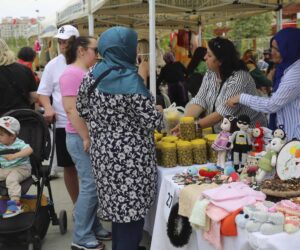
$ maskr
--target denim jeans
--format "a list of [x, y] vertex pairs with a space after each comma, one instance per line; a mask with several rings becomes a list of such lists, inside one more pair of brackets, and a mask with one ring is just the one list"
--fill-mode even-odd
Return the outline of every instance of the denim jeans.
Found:
[[91, 161], [88, 153], [83, 150], [83, 142], [78, 134], [67, 133], [66, 138], [67, 149], [71, 156], [75, 164], [78, 174], [80, 182], [80, 186], [79, 195], [77, 201], [75, 205], [75, 220], [73, 236], [73, 242], [79, 244], [85, 244], [91, 242], [96, 241], [95, 235], [99, 235], [102, 229], [102, 224], [98, 221], [97, 216], [98, 200], [95, 181], [92, 171]]

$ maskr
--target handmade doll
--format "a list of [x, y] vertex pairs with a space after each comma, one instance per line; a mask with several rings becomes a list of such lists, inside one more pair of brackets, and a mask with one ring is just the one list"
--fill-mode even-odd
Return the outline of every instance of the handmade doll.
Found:
[[230, 137], [230, 145], [232, 149], [232, 157], [234, 166], [236, 171], [238, 172], [242, 172], [242, 170], [246, 162], [247, 156], [249, 152], [252, 148], [252, 145], [250, 136], [247, 131], [248, 131], [250, 120], [249, 116], [245, 115], [240, 115], [237, 120], [237, 126], [239, 130], [233, 133]]
[[262, 127], [257, 123], [255, 129], [253, 129], [252, 134], [255, 139], [254, 140], [253, 147], [254, 145], [254, 152], [259, 153], [263, 151], [264, 139], [264, 131]]
[[279, 138], [285, 141], [286, 139], [286, 134], [284, 130], [284, 125], [279, 125], [277, 129], [274, 130], [272, 134], [274, 138]]
[[218, 136], [211, 146], [214, 150], [218, 152], [217, 157], [217, 166], [222, 168], [223, 169], [224, 169], [226, 160], [226, 156], [228, 151], [230, 148], [228, 144], [230, 135], [237, 130], [236, 121], [238, 120], [234, 117], [229, 115], [224, 117], [221, 126], [222, 131], [218, 134]]
[[256, 181], [259, 183], [263, 181], [268, 173], [271, 175], [273, 175], [275, 166], [276, 165], [277, 155], [279, 151], [280, 151], [284, 144], [284, 140], [283, 140], [280, 138], [275, 138], [270, 142], [270, 146], [266, 154], [259, 160], [258, 164], [259, 170], [257, 175], [256, 176]]

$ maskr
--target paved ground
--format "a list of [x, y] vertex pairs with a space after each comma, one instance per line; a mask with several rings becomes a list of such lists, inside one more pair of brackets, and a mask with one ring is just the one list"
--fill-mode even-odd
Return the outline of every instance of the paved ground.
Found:
[[[71, 201], [66, 191], [62, 175], [60, 172], [60, 178], [51, 181], [51, 185], [53, 193], [55, 205], [56, 212], [58, 215], [60, 210], [64, 209], [67, 211], [68, 221], [68, 230], [65, 235], [61, 235], [58, 226], [50, 225], [46, 236], [44, 240], [42, 250], [69, 250], [72, 239], [73, 224], [72, 217], [72, 212], [73, 206]], [[147, 249], [150, 249], [150, 238], [147, 233], [144, 233], [144, 237], [141, 245], [147, 246]], [[105, 242], [106, 246], [106, 250], [111, 250], [111, 241]], [[105, 222], [104, 223], [105, 228], [110, 229], [111, 225]]]

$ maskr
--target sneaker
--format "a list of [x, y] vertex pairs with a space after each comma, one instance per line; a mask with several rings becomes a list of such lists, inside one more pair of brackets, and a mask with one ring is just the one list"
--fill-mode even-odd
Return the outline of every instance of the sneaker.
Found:
[[112, 233], [105, 230], [105, 233], [104, 234], [96, 235], [96, 239], [99, 241], [108, 241], [112, 240]]
[[22, 208], [21, 207], [21, 203], [14, 200], [11, 200], [7, 201], [7, 209], [3, 215], [2, 214], [3, 218], [8, 218], [13, 217], [23, 212]]
[[73, 243], [71, 245], [71, 249], [74, 250], [103, 250], [105, 249], [105, 245], [101, 242], [100, 244], [98, 241], [93, 241], [95, 242], [90, 242], [85, 244], [81, 244]]

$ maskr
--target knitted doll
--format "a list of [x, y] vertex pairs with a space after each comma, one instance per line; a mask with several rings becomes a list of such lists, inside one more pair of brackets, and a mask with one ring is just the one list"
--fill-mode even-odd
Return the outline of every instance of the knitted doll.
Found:
[[259, 183], [263, 181], [264, 180], [267, 173], [272, 173], [274, 168], [276, 164], [277, 155], [280, 150], [284, 144], [284, 142], [282, 139], [278, 138], [274, 138], [270, 143], [270, 146], [268, 150], [264, 156], [259, 160], [258, 165], [260, 169], [256, 177], [256, 181]]
[[279, 125], [277, 129], [274, 130], [272, 134], [274, 138], [279, 138], [285, 141], [286, 139], [286, 134], [284, 130], [284, 125]]
[[250, 136], [247, 132], [249, 127], [250, 121], [250, 120], [249, 116], [245, 115], [240, 115], [237, 120], [237, 126], [240, 130], [235, 132], [230, 136], [230, 140], [232, 151], [232, 157], [234, 166], [237, 172], [241, 172], [246, 162], [247, 156], [247, 155], [252, 148], [252, 144], [251, 141]]
[[254, 140], [253, 147], [254, 145], [254, 151], [257, 153], [261, 153], [259, 152], [263, 151], [264, 139], [264, 131], [262, 127], [257, 123], [255, 129], [253, 129], [252, 134], [255, 139]]
[[217, 157], [217, 166], [222, 168], [223, 169], [224, 169], [226, 160], [226, 156], [228, 151], [230, 148], [228, 144], [230, 135], [237, 130], [236, 121], [238, 120], [234, 117], [229, 115], [224, 117], [221, 126], [222, 131], [218, 134], [218, 136], [211, 146], [214, 150], [218, 152]]

